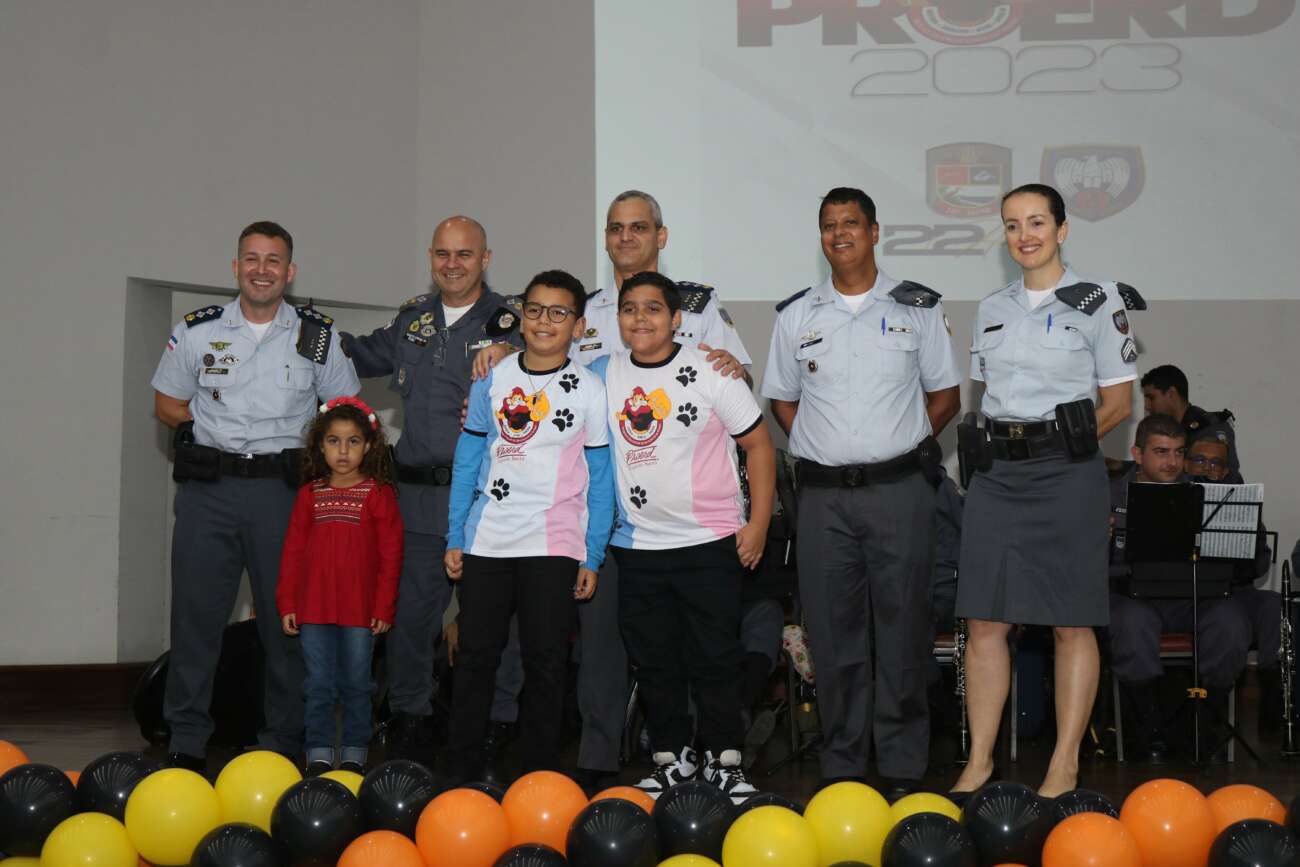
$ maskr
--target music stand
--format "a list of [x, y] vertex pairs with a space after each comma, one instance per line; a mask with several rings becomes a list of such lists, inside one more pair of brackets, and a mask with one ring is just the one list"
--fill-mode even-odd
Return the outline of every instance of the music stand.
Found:
[[[1202, 535], [1212, 524], [1234, 492], [1229, 491], [1218, 500], [1206, 501], [1206, 487], [1199, 484], [1159, 484], [1134, 482], [1129, 485], [1125, 557], [1132, 570], [1131, 595], [1149, 598], [1190, 598], [1192, 605], [1192, 686], [1187, 693], [1193, 712], [1193, 760], [1201, 763], [1200, 738], [1202, 704], [1209, 696], [1199, 681], [1199, 598], [1213, 596], [1226, 597], [1231, 593], [1232, 569], [1216, 569], [1204, 584], [1200, 575]], [[1242, 503], [1235, 505], [1254, 506], [1255, 530], [1213, 528], [1213, 533], [1257, 533], [1259, 512], [1263, 503]], [[1238, 733], [1229, 720], [1224, 719], [1230, 740], [1236, 739], [1258, 763], [1259, 758], [1253, 749]], [[1211, 486], [1217, 495], [1220, 486]]]

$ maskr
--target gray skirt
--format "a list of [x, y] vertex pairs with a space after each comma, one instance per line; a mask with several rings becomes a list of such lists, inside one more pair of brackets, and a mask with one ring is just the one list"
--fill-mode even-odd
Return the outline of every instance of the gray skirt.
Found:
[[1019, 461], [995, 461], [992, 469], [974, 476], [964, 506], [956, 616], [1009, 623], [1062, 626], [1106, 626], [1109, 622], [1107, 557], [1109, 497], [1103, 458], [1099, 455], [1074, 463], [1062, 455]]

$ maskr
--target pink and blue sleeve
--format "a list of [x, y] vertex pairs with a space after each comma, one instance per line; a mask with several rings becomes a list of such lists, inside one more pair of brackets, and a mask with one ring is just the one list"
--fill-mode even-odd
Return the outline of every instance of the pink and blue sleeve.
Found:
[[487, 458], [487, 436], [491, 426], [490, 390], [492, 377], [491, 372], [487, 378], [473, 383], [469, 396], [466, 422], [458, 440], [454, 454], [452, 479], [449, 501], [447, 547], [464, 549], [465, 527], [474, 498], [476, 480], [483, 461]]

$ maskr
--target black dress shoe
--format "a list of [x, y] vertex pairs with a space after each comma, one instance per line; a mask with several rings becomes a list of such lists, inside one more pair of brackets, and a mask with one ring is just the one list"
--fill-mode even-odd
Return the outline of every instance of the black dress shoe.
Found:
[[354, 773], [364, 776], [365, 774], [365, 770], [363, 764], [353, 761], [345, 761], [340, 763], [338, 770]]
[[318, 777], [333, 770], [333, 763], [323, 760], [310, 762], [306, 767], [304, 773], [304, 778]]
[[615, 772], [582, 768], [578, 768], [575, 775], [575, 779], [586, 794], [590, 798], [613, 785], [616, 777]]
[[201, 757], [181, 752], [172, 752], [167, 755], [166, 766], [172, 768], [179, 768], [192, 771], [201, 775], [206, 775], [207, 769], [207, 762], [205, 757]]
[[915, 793], [922, 791], [921, 779], [891, 778], [886, 777], [881, 779], [881, 787], [880, 792], [891, 805], [902, 798]]

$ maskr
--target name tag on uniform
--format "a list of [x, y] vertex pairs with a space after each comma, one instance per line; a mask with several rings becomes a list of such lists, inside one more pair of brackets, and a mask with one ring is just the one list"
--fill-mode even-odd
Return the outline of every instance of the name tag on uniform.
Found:
[[600, 349], [603, 345], [601, 342], [580, 344], [578, 348], [580, 352], [590, 351]]
[[905, 326], [889, 326], [887, 330], [890, 333], [904, 333], [909, 334], [913, 333], [913, 329]]
[[490, 338], [486, 338], [473, 343], [467, 343], [466, 347], [468, 351], [475, 351], [493, 345], [494, 341]]
[[205, 367], [202, 372], [206, 375], [228, 375], [230, 369], [226, 368]]
[[987, 333], [996, 331], [1000, 330], [1004, 327], [1003, 324], [998, 324], [983, 328], [983, 333]]
[[428, 340], [417, 333], [412, 333], [408, 332], [403, 335], [405, 339], [415, 345], [422, 347], [427, 346]]
[[800, 344], [799, 349], [804, 349], [822, 343], [824, 338], [818, 337], [818, 338], [806, 341]]

